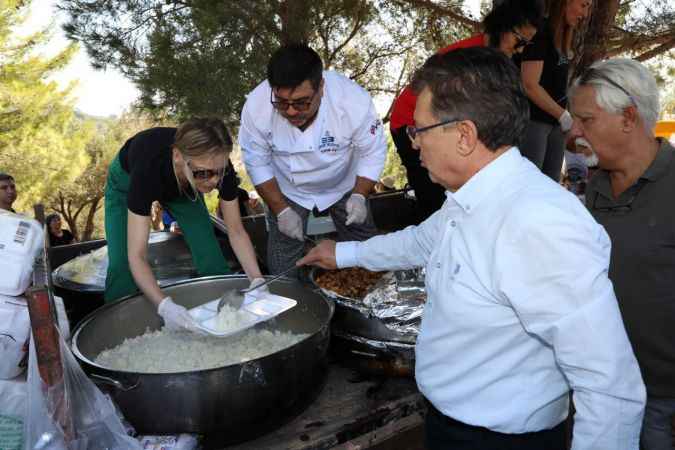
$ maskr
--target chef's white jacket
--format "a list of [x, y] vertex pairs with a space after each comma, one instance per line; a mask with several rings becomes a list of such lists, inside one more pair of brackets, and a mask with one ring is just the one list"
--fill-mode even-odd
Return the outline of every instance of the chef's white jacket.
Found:
[[325, 71], [323, 75], [324, 81], [324, 92], [317, 116], [312, 124], [303, 131], [293, 125], [274, 109], [270, 102], [271, 90], [269, 83], [265, 81], [258, 85], [248, 96], [242, 112], [239, 140], [246, 169], [255, 186], [275, 177], [282, 193], [288, 198], [306, 208], [324, 210], [335, 203], [354, 187], [357, 175], [377, 182], [384, 167], [387, 150], [382, 124], [368, 92], [351, 80], [333, 71]]

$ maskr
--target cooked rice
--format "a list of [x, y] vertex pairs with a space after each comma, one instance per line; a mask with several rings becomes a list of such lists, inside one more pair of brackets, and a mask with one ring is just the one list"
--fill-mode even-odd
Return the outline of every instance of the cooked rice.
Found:
[[210, 336], [202, 336], [191, 333], [163, 329], [158, 331], [149, 331], [138, 337], [127, 339], [121, 344], [111, 349], [105, 350], [96, 357], [95, 362], [100, 365], [115, 370], [145, 373], [167, 373], [203, 370], [237, 364], [260, 358], [287, 348], [306, 338], [309, 334], [294, 334], [290, 332], [251, 329], [231, 337], [221, 338]]

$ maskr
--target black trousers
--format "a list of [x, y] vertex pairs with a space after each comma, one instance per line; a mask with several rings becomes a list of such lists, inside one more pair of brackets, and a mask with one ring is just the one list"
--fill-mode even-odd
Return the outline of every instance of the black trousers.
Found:
[[412, 148], [412, 144], [406, 132], [406, 127], [401, 127], [397, 129], [391, 129], [392, 138], [402, 162], [406, 169], [408, 181], [410, 185], [414, 190], [416, 199], [416, 212], [415, 223], [419, 224], [435, 212], [440, 209], [445, 200], [445, 190], [442, 186], [431, 181], [427, 169], [421, 166], [419, 155], [419, 151]]
[[493, 431], [486, 428], [468, 425], [443, 415], [427, 401], [428, 411], [425, 426], [425, 438], [426, 450], [566, 450], [565, 421], [551, 429], [530, 433], [516, 434], [506, 434]]

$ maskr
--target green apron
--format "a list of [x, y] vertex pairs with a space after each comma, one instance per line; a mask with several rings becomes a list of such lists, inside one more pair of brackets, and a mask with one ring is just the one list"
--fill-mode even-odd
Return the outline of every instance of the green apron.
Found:
[[[106, 303], [139, 292], [130, 270], [127, 251], [127, 219], [128, 215], [127, 196], [129, 185], [129, 175], [122, 169], [118, 156], [114, 158], [109, 168], [105, 190], [105, 229], [108, 251], [108, 265], [104, 297]], [[183, 195], [176, 199], [162, 204], [176, 220], [190, 249], [195, 267], [200, 276], [218, 275], [231, 273], [216, 238], [207, 208], [200, 195], [194, 202]]]

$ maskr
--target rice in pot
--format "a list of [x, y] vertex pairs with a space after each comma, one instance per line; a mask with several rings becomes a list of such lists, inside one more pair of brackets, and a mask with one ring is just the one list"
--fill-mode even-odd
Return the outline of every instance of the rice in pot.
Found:
[[306, 338], [309, 334], [294, 334], [290, 332], [251, 329], [231, 337], [223, 338], [196, 335], [192, 333], [162, 329], [158, 331], [148, 331], [143, 335], [128, 339], [121, 344], [111, 349], [105, 350], [96, 357], [95, 363], [110, 369], [143, 373], [168, 373], [203, 370], [237, 364], [260, 358], [287, 348]]

